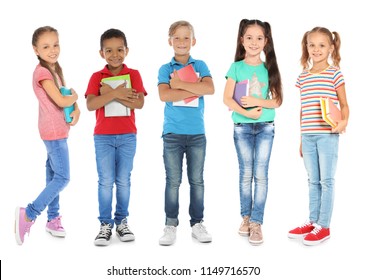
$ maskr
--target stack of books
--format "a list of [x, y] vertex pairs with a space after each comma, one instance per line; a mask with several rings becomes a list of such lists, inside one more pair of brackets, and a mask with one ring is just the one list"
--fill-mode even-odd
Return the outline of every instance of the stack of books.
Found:
[[[197, 82], [198, 80], [198, 76], [193, 67], [192, 64], [190, 64], [186, 66], [178, 70], [177, 69], [177, 74], [180, 79], [181, 80], [187, 82]], [[194, 97], [185, 98], [184, 100], [173, 102], [174, 107], [175, 106], [194, 107], [198, 107], [199, 105], [199, 100], [198, 96], [192, 96]], [[173, 76], [173, 75], [174, 74], [170, 75]]]
[[331, 98], [320, 98], [320, 102], [322, 117], [324, 121], [332, 127], [336, 127], [338, 122], [341, 120], [341, 112], [340, 110], [334, 103]]
[[[105, 116], [106, 117], [130, 116], [131, 114], [130, 108], [127, 107], [121, 103], [115, 100], [112, 100], [112, 101], [108, 103], [104, 106]], [[126, 75], [116, 76], [111, 77], [102, 79], [102, 81], [101, 82], [109, 85], [114, 89], [120, 85], [124, 83], [126, 83], [125, 87], [127, 88], [131, 88], [131, 83], [130, 76], [131, 75], [127, 74]]]

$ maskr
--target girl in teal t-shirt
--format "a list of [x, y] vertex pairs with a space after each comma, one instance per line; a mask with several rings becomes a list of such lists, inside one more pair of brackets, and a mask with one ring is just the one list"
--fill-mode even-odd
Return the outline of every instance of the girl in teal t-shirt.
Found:
[[[239, 235], [249, 236], [249, 242], [253, 245], [260, 245], [263, 241], [262, 228], [268, 185], [268, 169], [275, 130], [274, 122], [275, 112], [274, 108], [280, 107], [282, 100], [282, 91], [281, 78], [276, 59], [270, 24], [259, 20], [250, 20], [244, 19], [240, 22], [238, 34], [235, 61], [231, 66], [226, 76], [227, 80], [224, 92], [224, 102], [232, 111], [232, 117], [234, 124], [234, 141], [239, 163], [239, 185], [242, 222], [239, 229]], [[248, 84], [248, 94], [235, 101], [234, 96], [236, 84], [241, 82]], [[265, 63], [261, 59], [261, 52], [265, 54]], [[254, 192], [252, 185], [254, 181]]]
[[[248, 64], [243, 60], [232, 63], [232, 64], [227, 74], [227, 78], [232, 78], [235, 82], [239, 82], [249, 80], [249, 95], [261, 99], [269, 99], [268, 93], [269, 91], [268, 86], [269, 82], [268, 77], [268, 70], [263, 62], [257, 65], [252, 65]], [[259, 118], [255, 119], [248, 117], [243, 114], [233, 111], [232, 118], [234, 123], [247, 123], [262, 122], [273, 121], [275, 116], [275, 112], [274, 108], [261, 107], [262, 112]]]

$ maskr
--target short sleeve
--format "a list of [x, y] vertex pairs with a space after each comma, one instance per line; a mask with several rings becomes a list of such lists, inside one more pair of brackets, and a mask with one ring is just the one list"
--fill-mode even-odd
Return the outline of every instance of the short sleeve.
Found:
[[170, 79], [170, 75], [172, 71], [171, 67], [169, 67], [169, 64], [165, 64], [161, 66], [158, 72], [158, 85], [161, 84], [169, 84]]
[[298, 75], [295, 85], [297, 88], [301, 88], [300, 82], [300, 78]]
[[40, 84], [41, 81], [46, 80], [54, 80], [52, 75], [50, 71], [44, 67], [37, 67], [34, 72], [33, 79], [34, 77], [34, 81], [38, 87], [39, 87], [43, 86]]
[[344, 76], [343, 75], [340, 69], [339, 69], [335, 71], [333, 79], [334, 79], [334, 85], [336, 90], [340, 87], [345, 84]]
[[232, 80], [237, 81], [236, 72], [235, 64], [233, 63], [232, 63], [225, 77], [226, 79], [229, 78], [234, 79]]
[[85, 94], [85, 98], [88, 95], [99, 95], [99, 91], [100, 87], [101, 77], [100, 73], [96, 72], [97, 73], [93, 73], [89, 81], [87, 89]]
[[211, 77], [211, 74], [209, 69], [207, 65], [204, 61], [200, 60], [196, 60], [194, 64], [194, 68], [195, 72], [199, 73], [199, 77], [202, 78], [207, 77]]
[[143, 92], [146, 97], [147, 93], [144, 87], [143, 83], [142, 78], [138, 70], [134, 70], [130, 69], [130, 73], [132, 85], [133, 89], [134, 89], [138, 92]]

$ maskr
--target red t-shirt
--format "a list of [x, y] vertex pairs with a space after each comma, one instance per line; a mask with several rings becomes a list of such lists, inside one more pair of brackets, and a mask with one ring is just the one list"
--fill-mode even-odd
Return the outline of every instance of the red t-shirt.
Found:
[[[115, 117], [105, 117], [104, 110], [104, 106], [96, 110], [96, 123], [94, 131], [94, 135], [107, 134], [118, 134], [137, 133], [137, 129], [135, 123], [135, 113], [133, 109], [131, 109], [131, 116]], [[106, 66], [100, 71], [93, 73], [90, 79], [85, 95], [86, 98], [88, 94], [99, 96], [100, 94], [101, 80], [104, 78], [129, 74], [131, 81], [131, 87], [137, 91], [135, 92], [142, 93], [147, 95], [143, 85], [142, 79], [139, 72], [133, 69], [129, 69], [124, 63], [121, 72], [116, 75], [113, 75]]]

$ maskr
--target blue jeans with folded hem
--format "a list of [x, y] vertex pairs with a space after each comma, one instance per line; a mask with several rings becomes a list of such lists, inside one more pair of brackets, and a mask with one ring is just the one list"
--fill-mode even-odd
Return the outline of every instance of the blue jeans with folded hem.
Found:
[[26, 207], [26, 214], [28, 218], [34, 221], [48, 205], [47, 216], [49, 221], [59, 216], [59, 194], [68, 184], [70, 180], [69, 155], [67, 142], [67, 138], [64, 139], [54, 140], [45, 140], [43, 141], [46, 147], [47, 152], [46, 169], [46, 186], [36, 199]]
[[179, 224], [178, 216], [179, 214], [179, 190], [182, 180], [182, 168], [184, 156], [186, 154], [187, 175], [190, 187], [190, 202], [189, 206], [190, 224], [191, 226], [202, 221], [203, 220], [204, 204], [204, 181], [203, 177], [206, 148], [206, 139], [205, 134], [193, 135], [182, 135], [170, 133], [163, 135], [163, 156], [166, 174], [165, 199], [165, 210], [166, 218], [165, 225], [176, 226]]
[[[241, 216], [250, 216], [250, 222], [254, 222], [259, 224], [263, 224], [264, 212], [266, 203], [268, 188], [268, 172], [269, 164], [275, 131], [275, 127], [273, 122], [263, 122], [259, 123], [254, 123], [234, 124], [234, 141], [238, 159], [239, 167], [239, 184], [240, 200]], [[254, 181], [254, 193], [252, 185]]]
[[[110, 223], [114, 228], [114, 224], [119, 225], [123, 219], [127, 218], [129, 214], [128, 208], [129, 208], [131, 182], [130, 180], [134, 157], [136, 152], [136, 134], [120, 134], [116, 135], [94, 135], [94, 140], [98, 178], [99, 178], [98, 185], [99, 218], [100, 223]], [[113, 193], [114, 183], [116, 187], [116, 204], [114, 218], [112, 218], [112, 209]]]
[[302, 135], [302, 150], [304, 163], [308, 174], [309, 198], [309, 219], [312, 223], [316, 223], [325, 228], [329, 228], [333, 211], [335, 180], [334, 176], [336, 171], [338, 155], [339, 134], [314, 134], [312, 135]]

